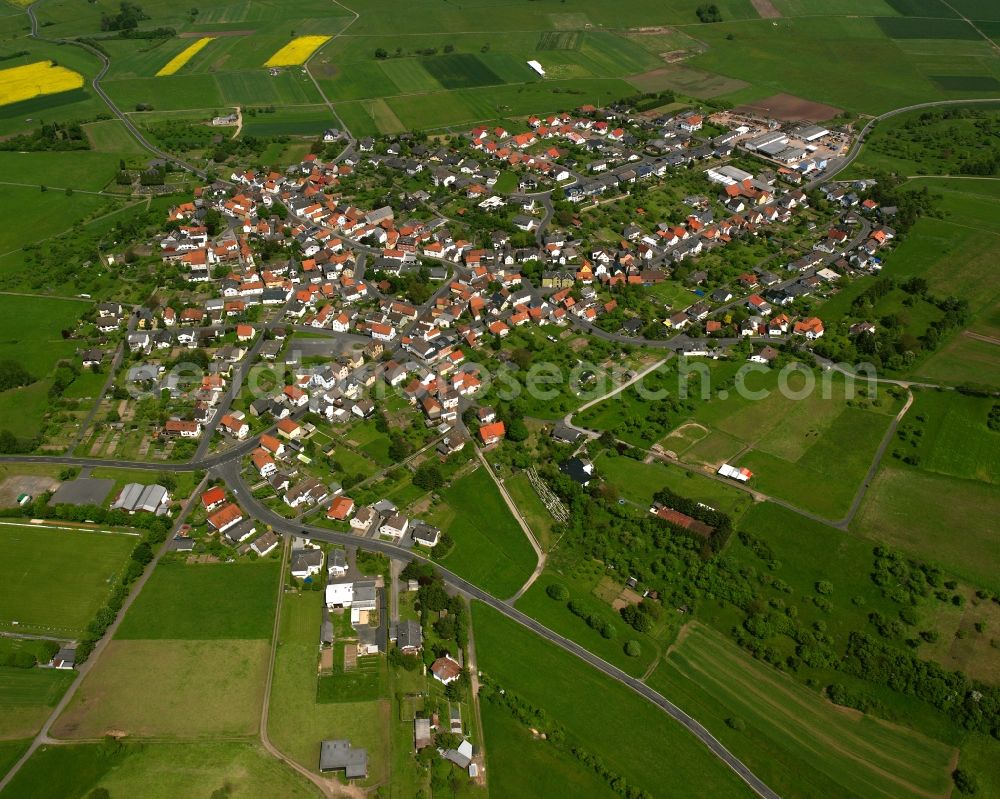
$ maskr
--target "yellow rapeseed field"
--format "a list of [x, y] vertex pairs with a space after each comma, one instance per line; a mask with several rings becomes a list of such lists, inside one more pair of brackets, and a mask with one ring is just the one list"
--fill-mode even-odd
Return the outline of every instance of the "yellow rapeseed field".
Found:
[[156, 77], [172, 75], [181, 68], [216, 37], [202, 37], [196, 41], [173, 58], [163, 67], [156, 73]]
[[49, 59], [30, 64], [0, 70], [0, 105], [5, 105], [30, 99], [38, 96], [57, 93], [79, 88], [84, 85], [83, 75], [64, 67], [54, 65]]
[[310, 35], [297, 37], [272, 55], [265, 65], [269, 67], [290, 66], [299, 65], [303, 63], [320, 47], [332, 37], [324, 35]]

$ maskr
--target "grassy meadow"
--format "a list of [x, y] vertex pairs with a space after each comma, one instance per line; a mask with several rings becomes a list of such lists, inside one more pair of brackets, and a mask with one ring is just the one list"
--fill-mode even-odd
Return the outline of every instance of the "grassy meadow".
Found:
[[269, 639], [272, 631], [279, 567], [279, 561], [268, 560], [253, 563], [185, 565], [173, 562], [162, 562], [156, 569], [119, 628], [116, 637], [123, 640], [154, 640], [181, 639], [186, 640]]
[[498, 490], [484, 468], [480, 467], [440, 492], [444, 503], [429, 514], [428, 521], [439, 527], [455, 541], [455, 547], [440, 561], [442, 565], [500, 598], [512, 596], [529, 577], [536, 563], [536, 557], [529, 541], [508, 510]]

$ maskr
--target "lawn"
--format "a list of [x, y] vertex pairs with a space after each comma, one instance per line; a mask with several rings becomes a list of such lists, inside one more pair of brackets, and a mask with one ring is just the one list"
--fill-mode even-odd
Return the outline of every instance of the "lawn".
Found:
[[104, 744], [81, 744], [69, 746], [42, 746], [1, 794], [4, 798], [30, 796], [40, 799], [63, 799], [88, 796], [93, 789], [104, 788], [111, 797], [140, 795], [149, 799], [173, 799], [180, 796], [193, 797], [223, 796], [229, 799], [254, 799], [261, 796], [281, 796], [290, 799], [313, 799], [320, 796], [319, 791], [303, 777], [271, 756], [257, 743], [233, 742], [187, 742], [182, 743]]
[[270, 639], [272, 632], [280, 565], [277, 561], [267, 560], [253, 563], [185, 565], [165, 560], [155, 570], [119, 628], [116, 637], [120, 639], [177, 639], [200, 640], [245, 639]]
[[0, 667], [0, 739], [24, 738], [34, 735], [40, 728], [76, 675], [70, 671], [38, 668], [27, 669]]
[[0, 561], [0, 626], [11, 630], [13, 621], [18, 621], [18, 629], [25, 631], [52, 631], [56, 634], [75, 635], [83, 630], [104, 602], [113, 584], [121, 573], [138, 538], [132, 535], [100, 533], [83, 530], [63, 530], [37, 526], [17, 526], [12, 523], [0, 525], [0, 538], [4, 554]]
[[354, 745], [368, 748], [369, 778], [366, 784], [375, 784], [387, 779], [391, 744], [389, 735], [390, 707], [388, 696], [372, 701], [317, 703], [317, 669], [319, 634], [323, 596], [321, 592], [305, 592], [300, 595], [290, 594], [283, 598], [281, 627], [274, 673], [268, 731], [273, 742], [283, 753], [311, 770], [317, 770], [321, 740], [328, 738], [348, 738]]
[[536, 563], [536, 556], [524, 533], [510, 514], [498, 490], [484, 468], [480, 467], [440, 492], [445, 505], [432, 511], [429, 522], [438, 526], [455, 541], [454, 549], [441, 560], [442, 565], [494, 595], [503, 599], [513, 595], [530, 575]]
[[489, 702], [482, 702], [481, 712], [490, 765], [489, 786], [493, 795], [504, 797], [536, 797], [569, 796], [581, 799], [613, 799], [618, 795], [592, 771], [581, 766], [574, 758], [535, 736], [505, 711]]
[[[545, 711], [551, 719], [565, 727], [567, 744], [580, 746], [601, 759], [607, 768], [655, 796], [751, 796], [749, 789], [684, 728], [651, 703], [572, 656], [480, 603], [472, 604], [478, 667], [502, 687]], [[507, 768], [519, 769], [525, 757], [522, 747]], [[490, 770], [501, 770], [503, 759]], [[500, 757], [512, 750], [500, 748]]]
[[53, 725], [53, 735], [58, 738], [79, 739], [94, 738], [118, 731], [131, 737], [156, 738], [211, 739], [220, 736], [247, 736], [255, 733], [259, 722], [269, 655], [269, 642], [257, 640], [230, 640], [214, 638], [210, 640], [114, 640], [107, 647], [96, 666], [87, 676], [65, 711]]
[[[805, 797], [856, 796], [891, 799], [945, 794], [950, 787], [949, 763], [954, 749], [908, 729], [837, 707], [809, 689], [745, 654], [720, 634], [694, 622], [649, 680], [649, 684], [690, 712], [780, 795]], [[735, 718], [744, 723], [745, 729], [735, 730], [725, 722]]]

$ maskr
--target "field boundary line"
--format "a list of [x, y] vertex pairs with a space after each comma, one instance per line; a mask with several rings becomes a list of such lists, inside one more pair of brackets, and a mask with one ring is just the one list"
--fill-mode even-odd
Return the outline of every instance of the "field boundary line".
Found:
[[76, 527], [51, 525], [43, 522], [35, 523], [31, 522], [27, 523], [0, 521], [0, 525], [38, 529], [59, 530], [77, 532], [91, 532], [103, 534], [132, 536], [137, 537], [141, 537], [142, 533], [136, 532], [118, 531], [87, 527], [82, 526]]

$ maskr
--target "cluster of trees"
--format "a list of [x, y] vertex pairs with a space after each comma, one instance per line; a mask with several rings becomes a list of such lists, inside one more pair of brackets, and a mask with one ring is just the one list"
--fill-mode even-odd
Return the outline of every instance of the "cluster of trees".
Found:
[[49, 663], [61, 647], [53, 641], [44, 640], [37, 642], [37, 652], [22, 649], [0, 653], [0, 667], [7, 667], [27, 669], [33, 668], [39, 663]]
[[989, 429], [996, 431], [1000, 431], [1000, 403], [994, 403], [988, 415], [987, 422]]
[[651, 795], [645, 790], [631, 784], [622, 776], [608, 767], [599, 756], [587, 749], [567, 742], [566, 731], [558, 722], [551, 720], [545, 710], [536, 706], [509, 690], [502, 687], [486, 675], [482, 676], [479, 698], [507, 711], [511, 716], [527, 727], [544, 733], [547, 741], [558, 749], [571, 755], [582, 764], [593, 770], [616, 794], [624, 799], [652, 799]]
[[614, 626], [599, 614], [589, 612], [582, 603], [577, 600], [572, 599], [566, 604], [569, 611], [586, 622], [588, 626], [600, 633], [602, 637], [609, 640], [614, 638], [617, 632]]
[[928, 110], [902, 124], [891, 125], [886, 135], [873, 136], [869, 145], [878, 152], [896, 158], [904, 159], [931, 167], [927, 171], [955, 174], [986, 176], [1000, 174], [1000, 117], [995, 110], [957, 106]]
[[91, 148], [90, 143], [79, 122], [62, 123], [57, 121], [43, 124], [32, 132], [5, 138], [0, 142], [0, 151], [64, 151], [87, 150]]
[[[923, 352], [937, 349], [945, 335], [967, 323], [970, 314], [968, 301], [953, 296], [941, 297], [931, 294], [926, 279], [914, 276], [901, 282], [887, 276], [878, 278], [852, 301], [851, 318], [870, 320], [875, 317], [879, 303], [893, 292], [903, 292], [902, 312], [878, 315], [875, 333], [861, 333], [850, 339], [840, 336], [825, 337], [815, 344], [816, 352], [831, 359], [855, 361], [863, 359], [892, 370], [904, 368]], [[933, 306], [940, 314], [919, 337], [912, 332], [908, 309], [919, 304]]]
[[101, 16], [101, 31], [126, 31], [136, 29], [140, 22], [150, 18], [140, 6], [126, 0], [122, 0], [119, 6], [119, 12], [114, 15], [106, 13]]
[[714, 4], [700, 5], [695, 11], [701, 23], [713, 23], [722, 22], [723, 18], [720, 9]]
[[[433, 624], [435, 631], [443, 639], [454, 642], [459, 649], [464, 649], [468, 643], [468, 618], [465, 604], [461, 597], [448, 595], [443, 581], [430, 563], [413, 560], [401, 571], [401, 577], [406, 580], [415, 579], [419, 585], [416, 601], [416, 605], [421, 614], [421, 625], [426, 628], [431, 620], [432, 616], [438, 616]], [[425, 652], [425, 659], [431, 662], [446, 652], [443, 650], [430, 653]], [[440, 617], [441, 611], [446, 611], [446, 615]]]
[[445, 482], [445, 479], [439, 463], [434, 460], [423, 462], [416, 470], [412, 479], [412, 483], [418, 487], [428, 491], [434, 490], [443, 486]]
[[411, 302], [418, 305], [427, 301], [434, 292], [435, 286], [430, 280], [430, 273], [425, 267], [421, 267], [418, 271], [397, 275], [391, 275], [381, 271], [373, 272], [372, 279], [376, 282], [385, 282], [389, 283], [391, 293], [398, 296], [404, 296]]
[[652, 628], [656, 620], [662, 616], [662, 606], [655, 602], [644, 599], [636, 605], [628, 604], [620, 610], [620, 614], [625, 622], [638, 632], [648, 633]]
[[27, 385], [34, 382], [35, 378], [31, 374], [23, 365], [16, 361], [9, 359], [0, 360], [0, 392]]
[[845, 672], [875, 684], [886, 686], [897, 692], [916, 697], [939, 709], [961, 726], [1000, 738], [1000, 688], [975, 681], [960, 672], [949, 671], [932, 661], [925, 661], [910, 653], [892, 646], [865, 632], [854, 632], [850, 634], [842, 668]]
[[401, 57], [405, 55], [419, 55], [427, 57], [436, 55], [440, 52], [447, 54], [454, 52], [454, 45], [448, 44], [441, 48], [433, 47], [418, 48], [411, 53], [404, 52], [402, 47], [398, 47], [391, 53], [384, 47], [375, 48], [374, 55], [376, 59], [383, 60], [392, 57]]

